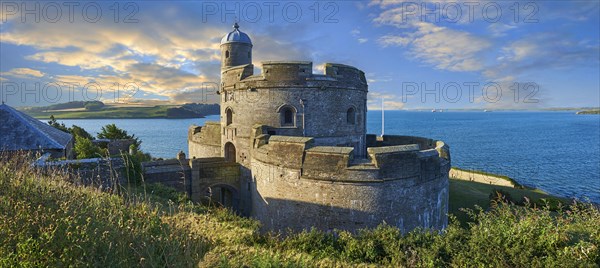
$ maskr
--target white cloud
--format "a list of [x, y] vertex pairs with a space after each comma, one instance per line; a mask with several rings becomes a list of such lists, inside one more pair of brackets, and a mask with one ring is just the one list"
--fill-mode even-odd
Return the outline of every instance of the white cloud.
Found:
[[382, 46], [400, 46], [409, 47], [408, 55], [432, 65], [436, 68], [454, 71], [478, 71], [483, 69], [485, 63], [479, 55], [493, 44], [484, 38], [478, 37], [470, 33], [451, 29], [424, 22], [418, 22], [413, 25], [418, 28], [416, 31], [403, 36], [397, 35], [385, 35], [378, 40]]
[[3, 75], [17, 77], [21, 78], [30, 77], [34, 77], [39, 78], [45, 76], [43, 72], [29, 68], [14, 68], [16, 69], [11, 69], [10, 71], [3, 73]]
[[[62, 80], [83, 85], [91, 81], [102, 83], [135, 83], [142, 86], [144, 91], [155, 95], [176, 98], [181, 94], [188, 96], [202, 87], [204, 82], [218, 82], [220, 78], [220, 39], [230, 28], [221, 24], [201, 22], [201, 16], [185, 16], [188, 11], [175, 5], [170, 8], [149, 4], [137, 16], [140, 22], [131, 24], [115, 23], [110, 19], [102, 20], [97, 23], [69, 23], [67, 19], [55, 23], [6, 23], [0, 33], [1, 42], [33, 48], [34, 52], [25, 57], [26, 60], [37, 62], [30, 65], [37, 66], [49, 63], [72, 67], [79, 67], [79, 71], [70, 71], [72, 68], [54, 68], [46, 78], [52, 80]], [[285, 27], [274, 26], [266, 29], [247, 29], [255, 45], [253, 53], [255, 62], [267, 60], [311, 59], [306, 44], [295, 40], [296, 36]], [[1, 75], [25, 75], [24, 71], [16, 72]], [[29, 72], [29, 76], [40, 77], [44, 74]]]
[[384, 47], [393, 46], [406, 46], [411, 42], [413, 41], [413, 38], [403, 36], [391, 35], [384, 35], [378, 39], [378, 43], [380, 44]]
[[487, 28], [490, 33], [495, 37], [501, 37], [506, 36], [509, 31], [514, 29], [518, 27], [515, 25], [500, 23], [491, 23]]

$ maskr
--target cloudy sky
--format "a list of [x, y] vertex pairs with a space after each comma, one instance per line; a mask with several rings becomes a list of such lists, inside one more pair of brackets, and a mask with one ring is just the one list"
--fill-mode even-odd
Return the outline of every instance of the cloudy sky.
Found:
[[383, 98], [388, 109], [475, 108], [531, 108], [600, 106], [599, 1], [543, 1], [538, 2], [484, 1], [439, 1], [417, 2], [398, 1], [264, 2], [159, 1], [141, 2], [37, 2], [3, 1], [0, 26], [0, 80], [3, 100], [13, 106], [43, 105], [74, 100], [101, 100], [107, 102], [138, 102], [159, 103], [211, 102], [210, 93], [219, 80], [219, 40], [236, 20], [253, 41], [255, 70], [260, 73], [260, 62], [267, 60], [313, 60], [314, 72], [321, 72], [323, 62], [342, 63], [358, 67], [366, 73], [369, 84], [369, 106], [378, 108]]

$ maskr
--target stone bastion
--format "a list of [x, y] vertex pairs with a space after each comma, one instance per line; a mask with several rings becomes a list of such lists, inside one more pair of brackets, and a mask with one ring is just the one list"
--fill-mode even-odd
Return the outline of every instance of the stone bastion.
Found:
[[251, 192], [251, 215], [261, 221], [265, 230], [300, 230], [315, 227], [322, 230], [343, 229], [352, 231], [367, 227], [375, 227], [383, 222], [397, 227], [404, 231], [409, 231], [417, 227], [443, 229], [447, 224], [448, 198], [448, 174], [450, 167], [450, 158], [449, 147], [442, 142], [424, 138], [407, 136], [383, 136], [367, 135], [367, 157], [355, 157], [353, 147], [316, 146], [312, 137], [280, 136], [257, 133], [254, 139], [251, 164], [252, 180], [248, 187]]

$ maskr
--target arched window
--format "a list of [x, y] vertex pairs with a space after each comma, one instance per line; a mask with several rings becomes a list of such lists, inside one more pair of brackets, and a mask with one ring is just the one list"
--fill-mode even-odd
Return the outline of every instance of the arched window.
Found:
[[226, 124], [227, 126], [232, 124], [232, 122], [233, 112], [231, 108], [227, 108], [226, 111]]
[[279, 109], [281, 122], [281, 126], [295, 126], [295, 116], [296, 112], [294, 108], [289, 106], [284, 106]]
[[230, 55], [229, 51], [226, 51], [225, 53], [225, 57], [228, 58], [229, 58], [229, 53]]
[[354, 108], [352, 107], [348, 109], [346, 115], [347, 123], [350, 124], [355, 124], [356, 118], [356, 112]]

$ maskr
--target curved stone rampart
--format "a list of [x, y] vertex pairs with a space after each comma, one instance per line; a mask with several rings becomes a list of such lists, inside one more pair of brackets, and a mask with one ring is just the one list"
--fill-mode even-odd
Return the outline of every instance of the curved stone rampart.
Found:
[[[262, 221], [266, 229], [283, 230], [288, 227], [296, 230], [307, 229], [313, 226], [326, 230], [337, 228], [355, 230], [359, 228], [374, 227], [383, 222], [408, 230], [419, 227], [443, 229], [447, 223], [448, 181], [449, 161], [438, 153], [437, 145], [446, 146], [435, 141], [423, 149], [417, 144], [385, 146], [368, 148], [369, 159], [354, 158], [352, 147], [315, 146], [313, 138], [276, 136], [266, 137], [262, 134], [252, 158], [253, 190], [257, 197], [252, 200], [252, 215]], [[388, 136], [388, 140], [410, 140]], [[443, 151], [449, 155], [449, 150]]]
[[220, 122], [205, 122], [205, 126], [197, 126], [193, 125], [189, 127], [188, 132], [188, 154], [190, 158], [217, 157], [221, 157], [221, 137]]

